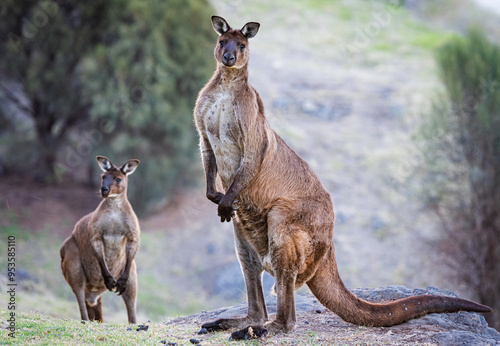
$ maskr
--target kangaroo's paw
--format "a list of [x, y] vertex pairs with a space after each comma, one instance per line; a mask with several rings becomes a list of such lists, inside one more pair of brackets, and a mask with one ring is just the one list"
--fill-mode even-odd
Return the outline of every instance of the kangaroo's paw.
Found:
[[120, 278], [117, 282], [115, 288], [115, 292], [119, 294], [117, 295], [122, 295], [125, 291], [126, 289], [127, 279]]
[[110, 291], [112, 291], [114, 290], [116, 286], [116, 282], [112, 276], [108, 276], [110, 277], [104, 277], [104, 280], [106, 288]]

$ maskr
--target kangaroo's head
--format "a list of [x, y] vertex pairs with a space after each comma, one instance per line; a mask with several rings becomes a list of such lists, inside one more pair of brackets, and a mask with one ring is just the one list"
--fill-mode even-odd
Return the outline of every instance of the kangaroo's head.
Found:
[[109, 159], [103, 156], [97, 156], [96, 158], [99, 165], [103, 172], [101, 175], [102, 178], [100, 191], [102, 198], [115, 198], [122, 195], [126, 195], [128, 179], [128, 175], [133, 173], [141, 161], [136, 159], [132, 159], [128, 161], [119, 168], [111, 163]]
[[255, 22], [250, 22], [246, 24], [240, 29], [232, 29], [222, 17], [216, 16], [212, 16], [212, 24], [215, 31], [220, 35], [214, 51], [214, 55], [218, 65], [222, 65], [226, 67], [235, 68], [241, 68], [247, 65], [249, 59], [248, 40], [256, 36], [260, 26], [260, 24]]

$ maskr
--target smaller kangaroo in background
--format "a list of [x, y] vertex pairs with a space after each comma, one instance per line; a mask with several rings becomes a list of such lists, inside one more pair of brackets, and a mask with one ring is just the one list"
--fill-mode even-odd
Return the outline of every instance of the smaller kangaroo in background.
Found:
[[71, 287], [77, 299], [82, 320], [93, 320], [102, 321], [102, 305], [101, 296], [107, 289], [111, 291], [115, 290], [123, 298], [127, 310], [129, 323], [136, 323], [136, 300], [138, 288], [136, 266], [134, 259], [140, 244], [140, 229], [138, 219], [132, 207], [127, 198], [127, 191], [128, 175], [132, 174], [140, 163], [137, 159], [129, 160], [119, 168], [112, 164], [109, 159], [103, 156], [96, 156], [98, 163], [103, 172], [100, 193], [103, 199], [95, 211], [86, 215], [77, 222], [72, 233], [64, 242], [60, 250], [62, 274]]

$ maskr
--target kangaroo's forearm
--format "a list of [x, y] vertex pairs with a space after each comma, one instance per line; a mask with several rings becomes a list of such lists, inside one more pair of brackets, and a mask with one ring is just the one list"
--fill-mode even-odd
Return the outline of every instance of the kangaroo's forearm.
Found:
[[216, 193], [216, 182], [217, 168], [215, 156], [211, 150], [207, 150], [203, 152], [203, 158], [202, 156], [204, 166], [206, 181], [206, 189], [207, 197]]
[[128, 242], [127, 240], [126, 251], [126, 260], [125, 267], [122, 274], [120, 278], [123, 279], [128, 279], [132, 262], [134, 259], [139, 247], [139, 242], [134, 240], [129, 240]]
[[213, 199], [217, 192], [216, 186], [217, 166], [216, 158], [209, 141], [204, 134], [200, 131], [200, 147], [202, 155], [202, 160], [205, 173], [206, 181], [206, 195], [209, 199]]
[[101, 270], [102, 276], [106, 278], [107, 277], [112, 277], [107, 267], [104, 257], [104, 247], [101, 239], [96, 237], [95, 238], [91, 240], [92, 248], [97, 259]]

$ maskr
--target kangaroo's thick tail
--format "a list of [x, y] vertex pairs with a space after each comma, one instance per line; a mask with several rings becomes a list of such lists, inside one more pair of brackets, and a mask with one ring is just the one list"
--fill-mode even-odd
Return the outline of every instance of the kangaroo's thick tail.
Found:
[[430, 313], [455, 312], [463, 310], [486, 313], [493, 311], [490, 307], [472, 302], [464, 299], [442, 296], [427, 295], [413, 296], [385, 303], [372, 303], [359, 299], [346, 288], [338, 273], [333, 247], [326, 256], [313, 277], [307, 284], [318, 300], [329, 309], [346, 321], [357, 325], [372, 326], [390, 326], [399, 324], [411, 319]]

